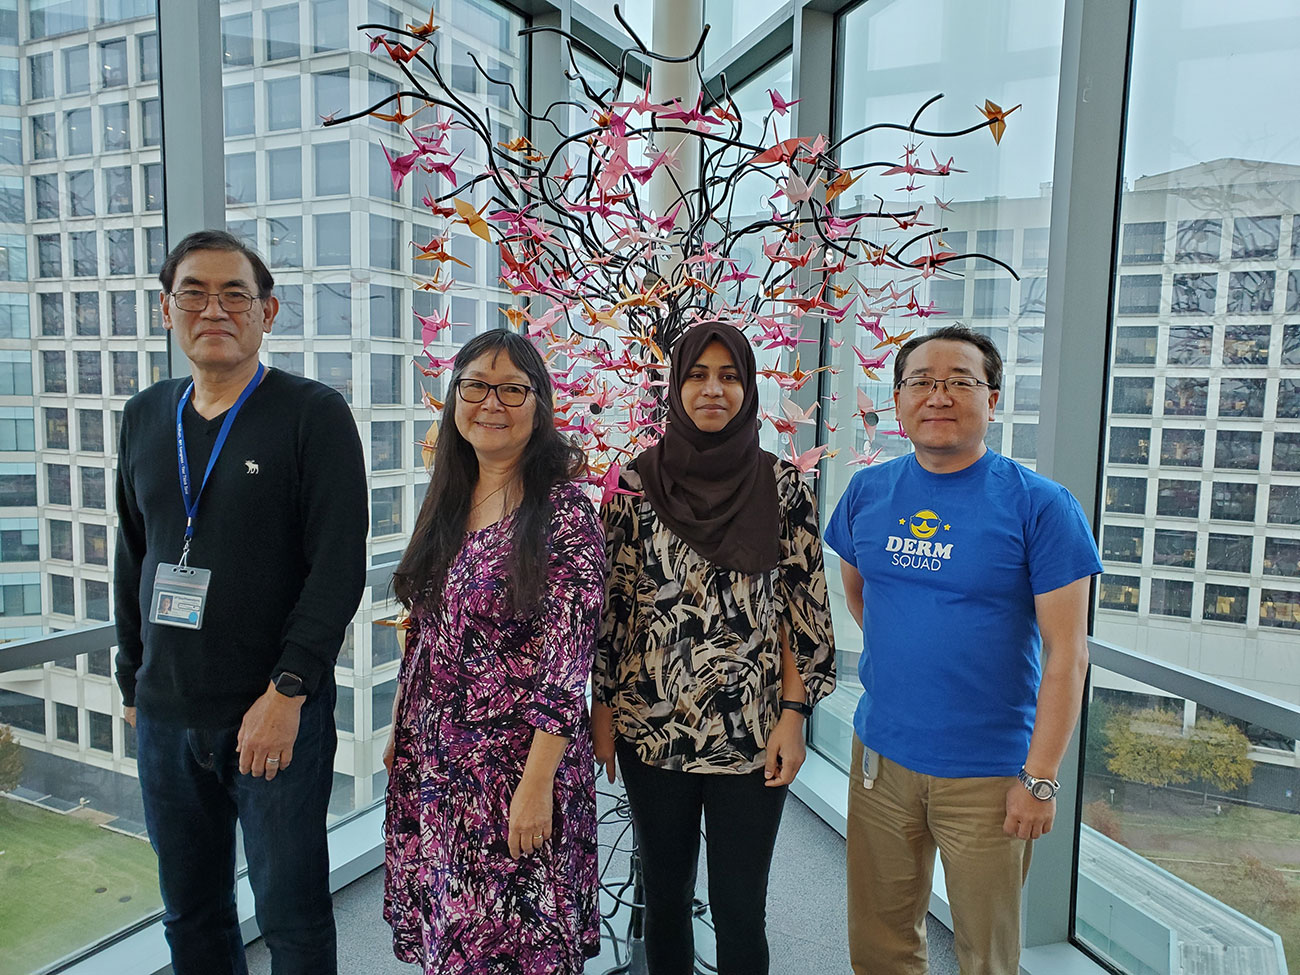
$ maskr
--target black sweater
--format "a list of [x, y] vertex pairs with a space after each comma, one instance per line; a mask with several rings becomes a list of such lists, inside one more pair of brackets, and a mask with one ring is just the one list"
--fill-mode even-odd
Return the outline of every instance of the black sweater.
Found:
[[[119, 522], [115, 560], [115, 611], [118, 642], [117, 677], [126, 706], [136, 706], [152, 718], [193, 727], [235, 727], [274, 675], [284, 670], [301, 676], [310, 694], [332, 677], [335, 659], [364, 587], [368, 497], [361, 443], [349, 408], [339, 393], [315, 381], [272, 370], [241, 408], [202, 495], [195, 521], [189, 564], [212, 572], [202, 629], [195, 631], [147, 622], [157, 564], [178, 562], [186, 525], [176, 457], [176, 407], [189, 379], [157, 382], [128, 401], [122, 423], [116, 493]], [[187, 403], [183, 420], [192, 491], [197, 491], [225, 414], [206, 421]]]

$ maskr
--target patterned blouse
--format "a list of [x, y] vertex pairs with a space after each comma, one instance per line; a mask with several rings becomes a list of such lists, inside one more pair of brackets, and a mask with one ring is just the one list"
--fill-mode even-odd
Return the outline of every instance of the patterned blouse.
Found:
[[782, 516], [780, 565], [765, 574], [743, 574], [713, 565], [662, 524], [642, 491], [636, 470], [624, 470], [619, 486], [635, 494], [617, 494], [602, 507], [609, 572], [608, 590], [593, 671], [593, 697], [613, 709], [616, 735], [634, 744], [642, 761], [662, 768], [695, 772], [746, 773], [764, 767], [766, 740], [778, 719], [782, 675], [780, 629], [785, 628], [811, 705], [834, 690], [834, 643], [814, 494], [796, 467], [782, 460], [775, 461]]

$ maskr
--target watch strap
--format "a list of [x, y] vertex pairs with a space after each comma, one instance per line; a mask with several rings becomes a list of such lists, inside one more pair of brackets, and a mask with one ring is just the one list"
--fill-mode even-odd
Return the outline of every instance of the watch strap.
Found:
[[1023, 766], [1016, 775], [1018, 779], [1034, 798], [1044, 802], [1055, 798], [1060, 786], [1059, 781], [1048, 778], [1040, 778], [1031, 776]]
[[780, 710], [793, 710], [806, 717], [812, 716], [813, 708], [805, 702], [783, 699], [780, 702]]

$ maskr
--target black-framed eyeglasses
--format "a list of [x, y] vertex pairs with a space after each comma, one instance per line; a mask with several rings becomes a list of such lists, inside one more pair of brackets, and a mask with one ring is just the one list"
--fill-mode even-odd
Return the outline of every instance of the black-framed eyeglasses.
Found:
[[461, 378], [456, 381], [456, 386], [459, 397], [467, 403], [479, 403], [484, 401], [490, 392], [495, 392], [497, 399], [503, 406], [516, 407], [524, 405], [529, 394], [535, 392], [531, 386], [515, 383], [507, 383], [491, 384], [478, 380]]
[[957, 396], [974, 394], [980, 387], [993, 388], [989, 383], [967, 376], [955, 376], [944, 379], [922, 376], [904, 378], [897, 384], [897, 388], [914, 395], [931, 395], [941, 384], [948, 395]]
[[228, 313], [244, 313], [250, 311], [254, 302], [259, 297], [243, 291], [224, 291], [217, 293], [210, 293], [199, 290], [186, 289], [169, 293], [171, 298], [179, 309], [189, 312], [201, 312], [206, 310], [210, 298], [215, 296], [221, 308]]

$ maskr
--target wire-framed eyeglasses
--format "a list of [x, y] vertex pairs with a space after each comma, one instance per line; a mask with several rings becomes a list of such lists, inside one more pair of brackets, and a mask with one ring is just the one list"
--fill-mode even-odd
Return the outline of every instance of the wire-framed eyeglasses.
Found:
[[244, 313], [249, 311], [258, 297], [247, 292], [232, 290], [215, 293], [188, 289], [169, 293], [171, 298], [179, 309], [189, 312], [202, 312], [206, 310], [210, 298], [215, 296], [221, 308], [228, 313]]
[[898, 384], [899, 389], [909, 394], [926, 396], [931, 395], [941, 384], [949, 396], [973, 395], [980, 387], [992, 388], [990, 384], [969, 376], [956, 376], [941, 379], [925, 376], [916, 376], [903, 379]]
[[535, 392], [531, 386], [515, 383], [507, 383], [491, 384], [478, 380], [461, 378], [456, 381], [456, 387], [459, 397], [467, 403], [482, 403], [491, 392], [495, 393], [498, 400], [503, 406], [516, 407], [524, 405], [529, 394]]

